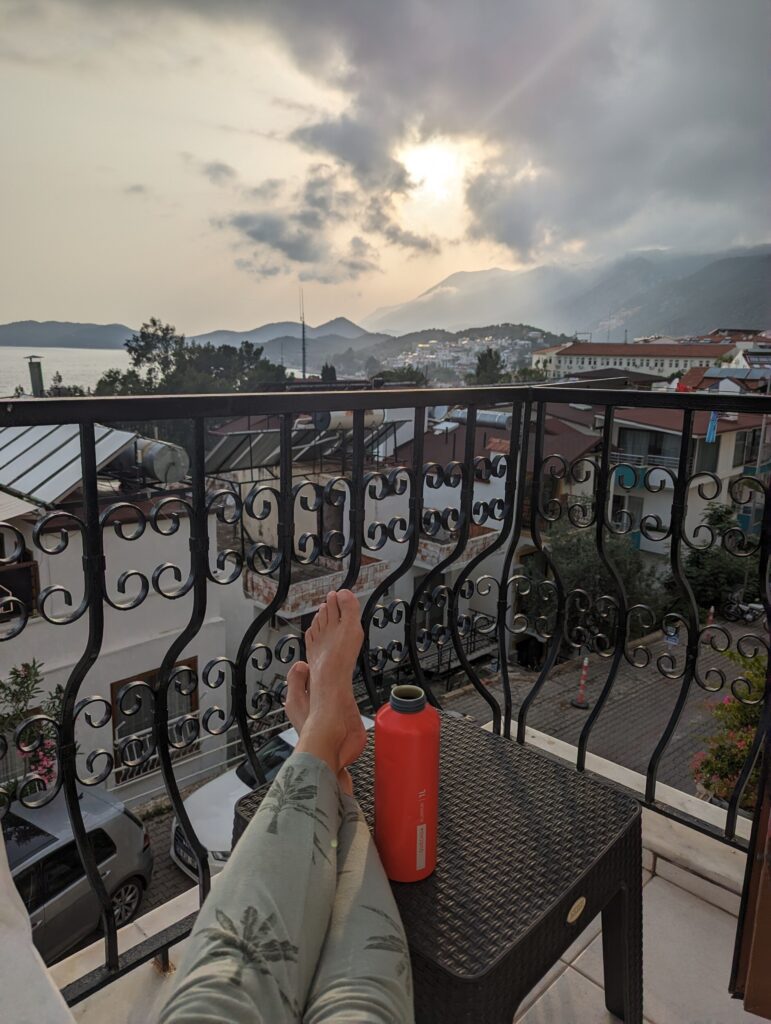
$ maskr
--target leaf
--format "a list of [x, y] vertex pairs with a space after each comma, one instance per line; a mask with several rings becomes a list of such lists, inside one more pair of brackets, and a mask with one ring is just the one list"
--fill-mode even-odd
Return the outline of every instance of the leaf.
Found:
[[239, 932], [236, 925], [221, 909], [217, 908], [215, 912], [215, 917], [222, 928], [236, 936], [238, 936]]

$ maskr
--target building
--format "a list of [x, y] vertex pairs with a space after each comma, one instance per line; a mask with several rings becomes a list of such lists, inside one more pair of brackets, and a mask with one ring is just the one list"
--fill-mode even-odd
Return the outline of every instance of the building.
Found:
[[560, 348], [551, 355], [546, 371], [549, 379], [559, 379], [584, 370], [611, 368], [622, 370], [635, 370], [665, 377], [681, 374], [694, 367], [718, 366], [733, 359], [737, 354], [735, 343], [726, 344], [679, 341], [672, 343], [651, 342], [616, 344], [585, 342], [578, 341]]

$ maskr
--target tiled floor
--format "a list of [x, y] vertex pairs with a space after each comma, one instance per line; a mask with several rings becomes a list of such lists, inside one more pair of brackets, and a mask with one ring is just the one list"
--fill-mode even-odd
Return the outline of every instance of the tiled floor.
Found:
[[[727, 990], [737, 918], [660, 877], [651, 877], [646, 873], [643, 895], [644, 909], [644, 1017], [649, 1024], [761, 1024], [761, 1018], [745, 1012], [740, 1002], [730, 998]], [[600, 922], [599, 917], [589, 927], [522, 1005], [517, 1017], [518, 1024], [609, 1024], [618, 1020], [606, 1010], [604, 1003]]]

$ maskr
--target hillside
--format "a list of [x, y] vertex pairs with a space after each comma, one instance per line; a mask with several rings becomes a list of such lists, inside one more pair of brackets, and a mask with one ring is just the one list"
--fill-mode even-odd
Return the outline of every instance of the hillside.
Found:
[[51, 321], [42, 322], [29, 320], [0, 325], [0, 345], [36, 347], [120, 348], [133, 333], [133, 329], [125, 325], [116, 323], [102, 325], [90, 323], [78, 323]]
[[548, 326], [551, 331], [607, 333], [609, 322], [611, 340], [623, 340], [625, 329], [631, 336], [655, 333], [693, 333], [736, 322], [746, 326], [763, 327], [771, 324], [768, 263], [771, 245], [711, 254], [700, 254], [650, 250], [602, 264], [558, 267], [543, 266], [527, 271], [492, 270], [452, 274], [409, 302], [377, 310], [363, 322], [370, 328], [400, 334], [438, 323], [453, 331], [482, 322], [519, 320]]

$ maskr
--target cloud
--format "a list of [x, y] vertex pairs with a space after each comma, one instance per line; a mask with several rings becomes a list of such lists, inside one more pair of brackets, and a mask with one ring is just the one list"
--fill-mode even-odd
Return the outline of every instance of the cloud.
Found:
[[409, 178], [403, 165], [392, 157], [389, 151], [391, 139], [380, 123], [365, 123], [363, 119], [343, 113], [339, 118], [321, 121], [295, 129], [289, 136], [290, 140], [312, 152], [323, 152], [336, 158], [351, 171], [360, 184], [367, 188], [378, 188], [393, 192], [405, 191], [409, 183]]
[[[266, 34], [288, 53], [305, 76], [342, 95], [345, 109], [320, 113], [310, 108], [295, 111], [308, 121], [290, 130], [288, 139], [309, 153], [322, 154], [351, 176], [366, 200], [377, 200], [366, 216], [375, 232], [395, 244], [430, 254], [436, 246], [400, 225], [391, 197], [410, 192], [408, 172], [394, 155], [404, 144], [439, 137], [477, 140], [489, 155], [487, 164], [474, 170], [465, 190], [471, 237], [505, 245], [517, 258], [534, 260], [557, 256], [577, 238], [585, 241], [588, 256], [610, 255], [644, 245], [716, 248], [767, 237], [767, 148], [769, 110], [762, 81], [767, 62], [768, 0], [744, 0], [739, 6], [720, 0], [647, 0], [643, 4], [606, 0], [487, 0], [478, 6], [465, 0], [396, 0], [380, 4], [270, 0], [251, 5], [242, 0], [112, 0], [116, 9], [156, 10], [158, 6], [226, 26], [251, 24], [263, 39]], [[528, 177], [528, 168], [538, 168], [540, 177]]]
[[[559, 252], [572, 238], [585, 238], [590, 255], [644, 244], [722, 246], [767, 235], [767, 164], [768, 110], [761, 80], [767, 60], [768, 0], [744, 0], [739, 10], [722, 0], [648, 0], [643, 4], [620, 4], [611, 0], [489, 0], [479, 7], [462, 0], [392, 0], [387, 4], [351, 4], [346, 0], [327, 0], [322, 9], [309, 1], [264, 0], [251, 9], [255, 23], [279, 39], [305, 73], [349, 96], [345, 113], [314, 118], [289, 136], [308, 151], [325, 153], [350, 170], [363, 189], [387, 194], [410, 188], [405, 170], [392, 154], [413, 136], [477, 137], [493, 152], [489, 165], [477, 171], [466, 190], [472, 237], [490, 239], [532, 259]], [[247, 16], [242, 0], [220, 0], [216, 17]], [[543, 168], [549, 176], [537, 181], [520, 177], [527, 166]], [[203, 0], [184, 5], [209, 17]]]
[[285, 183], [282, 179], [274, 178], [268, 178], [258, 185], [245, 190], [245, 195], [249, 198], [259, 200], [270, 201], [276, 199], [283, 190]]
[[139, 183], [135, 183], [124, 187], [123, 192], [128, 195], [147, 195], [149, 191], [148, 187], [146, 185]]
[[279, 264], [272, 264], [258, 258], [249, 258], [239, 257], [234, 262], [235, 266], [240, 270], [244, 271], [260, 278], [270, 278], [287, 272], [287, 268]]
[[374, 197], [368, 203], [363, 223], [365, 230], [380, 234], [390, 243], [401, 247], [428, 254], [435, 254], [439, 252], [439, 245], [436, 239], [423, 236], [401, 227], [395, 219], [390, 200]]
[[228, 164], [221, 161], [210, 161], [200, 165], [201, 172], [212, 184], [220, 186], [229, 184], [235, 181], [237, 174], [236, 170]]
[[300, 263], [309, 263], [323, 259], [325, 255], [325, 246], [315, 233], [296, 226], [292, 217], [280, 213], [258, 212], [242, 212], [233, 215], [225, 222], [250, 242], [258, 243], [270, 250], [281, 254], [289, 260]]

